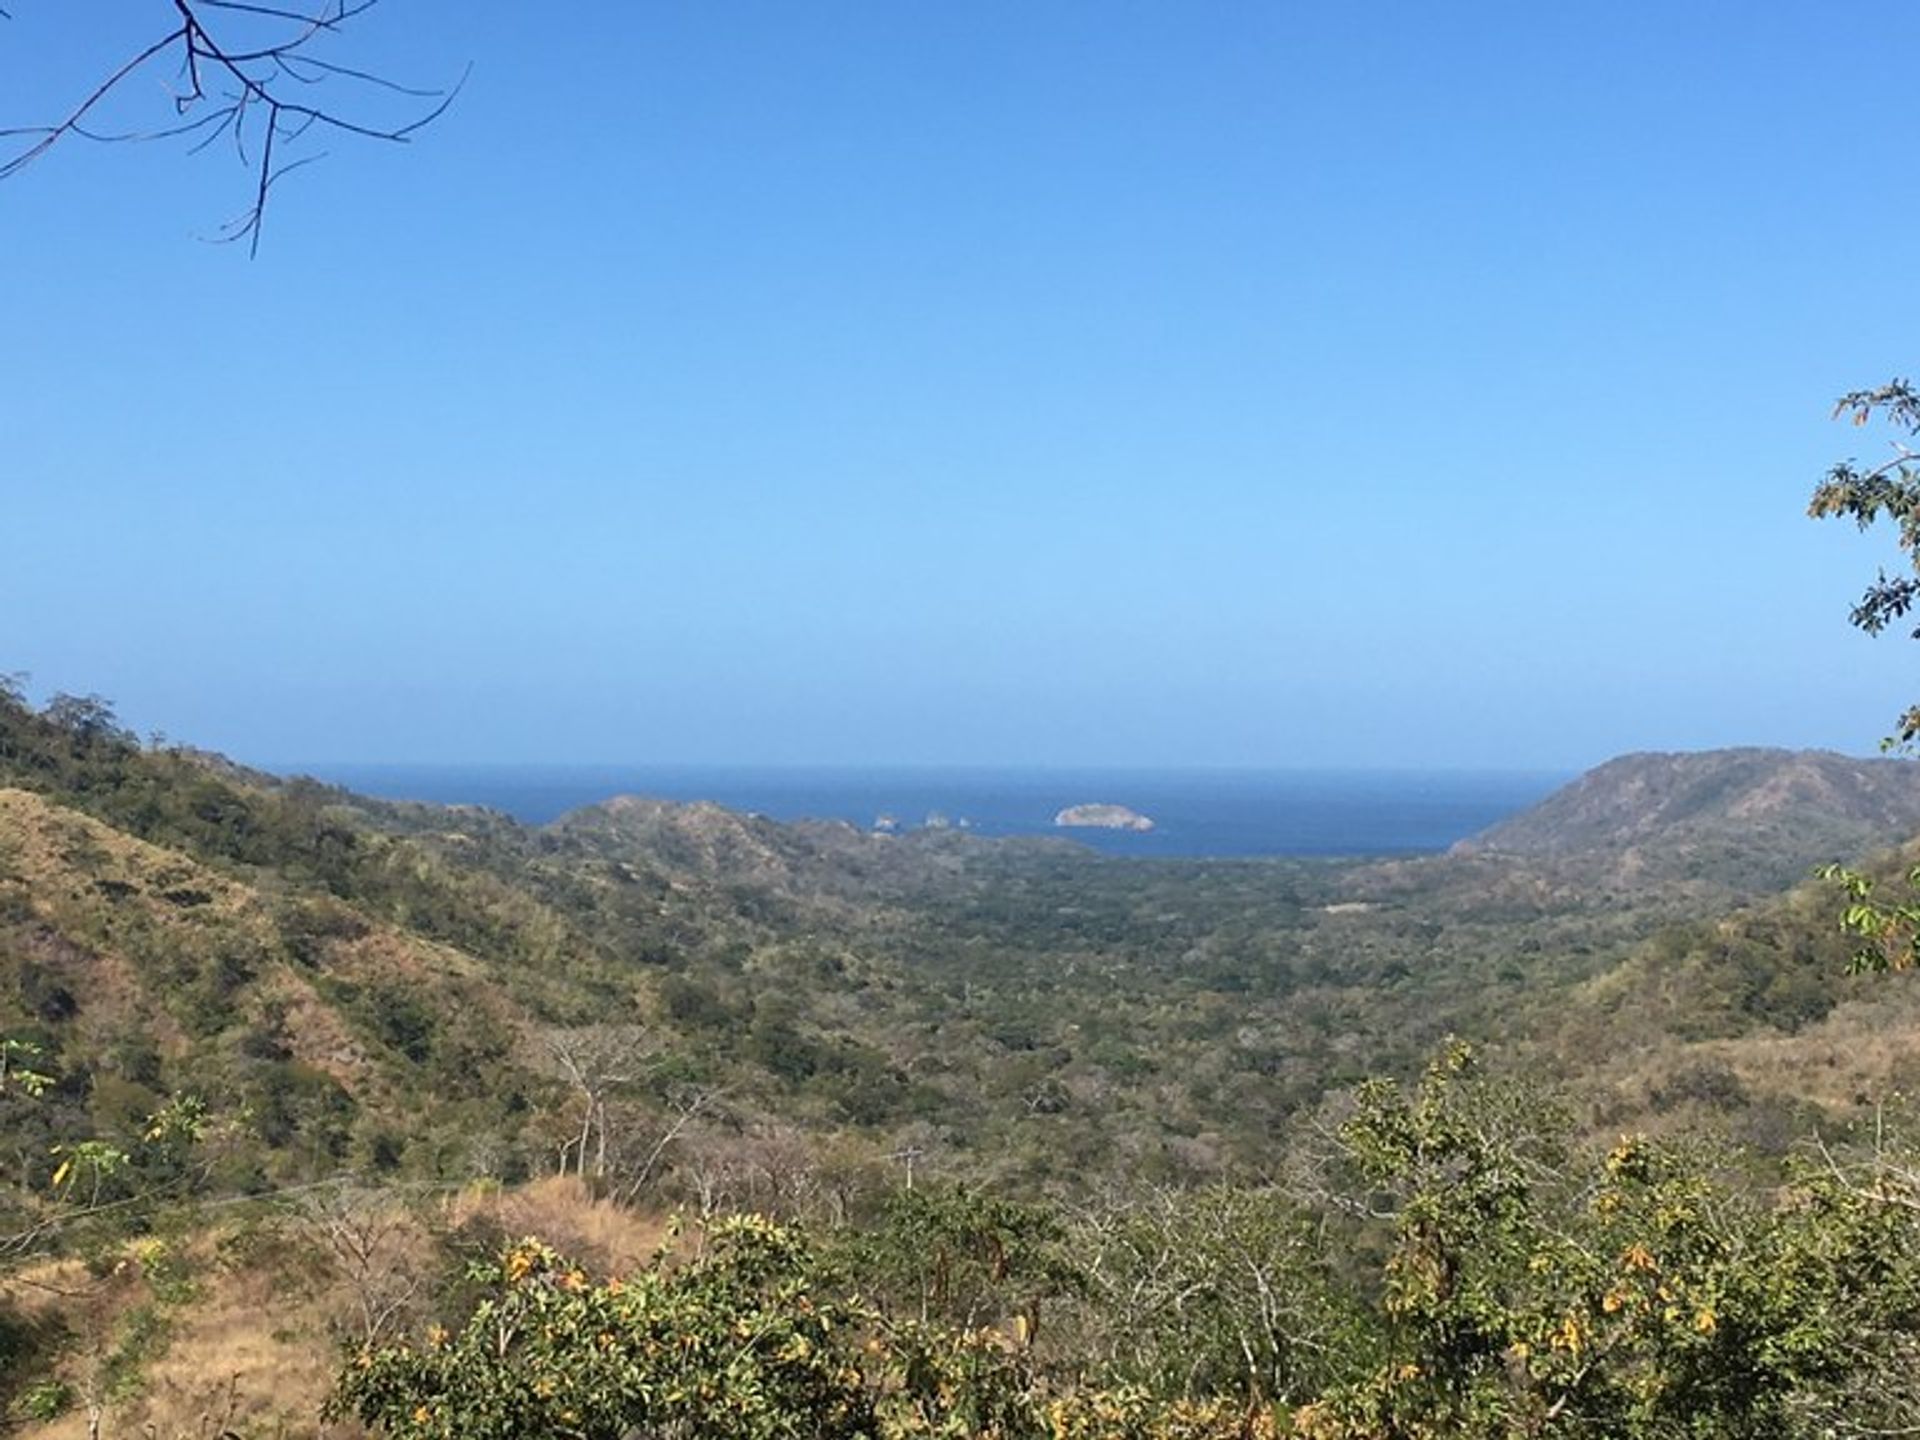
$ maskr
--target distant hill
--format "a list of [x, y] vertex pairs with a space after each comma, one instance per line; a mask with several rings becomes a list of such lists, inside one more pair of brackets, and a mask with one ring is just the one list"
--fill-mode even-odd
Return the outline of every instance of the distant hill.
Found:
[[[753, 887], [789, 898], [874, 898], [950, 878], [972, 858], [1006, 845], [950, 830], [916, 830], [900, 834], [869, 832], [842, 821], [808, 820], [785, 823], [707, 802], [679, 802], [627, 794], [566, 813], [539, 832], [573, 851], [618, 861], [641, 862], [663, 869], [683, 885], [703, 882]], [[1061, 841], [1022, 841], [1027, 849], [1061, 846]]]
[[1826, 751], [1738, 748], [1700, 752], [1629, 754], [1604, 763], [1529, 809], [1456, 846], [1460, 854], [1513, 856], [1565, 865], [1590, 876], [1624, 884], [1679, 880], [1703, 880], [1749, 892], [1777, 889], [1822, 862], [1849, 859], [1920, 834], [1920, 764], [1899, 760], [1854, 758]]

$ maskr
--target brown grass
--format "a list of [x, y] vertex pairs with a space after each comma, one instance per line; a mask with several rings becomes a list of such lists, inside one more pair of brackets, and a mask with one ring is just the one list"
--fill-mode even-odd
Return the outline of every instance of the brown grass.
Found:
[[472, 1185], [448, 1198], [444, 1214], [450, 1229], [488, 1223], [507, 1237], [535, 1236], [605, 1276], [629, 1274], [653, 1258], [670, 1234], [665, 1217], [624, 1209], [592, 1196], [584, 1182], [573, 1176], [552, 1176], [510, 1189]]
[[[154, 1440], [214, 1440], [222, 1434], [349, 1440], [365, 1433], [358, 1425], [324, 1424], [319, 1417], [346, 1344], [357, 1343], [361, 1316], [355, 1279], [327, 1245], [325, 1222], [308, 1214], [230, 1223], [198, 1234], [185, 1248], [186, 1265], [195, 1282], [191, 1297], [163, 1308], [169, 1324], [165, 1343], [145, 1366], [136, 1393], [103, 1411], [101, 1434]], [[655, 1257], [670, 1231], [664, 1218], [623, 1210], [597, 1198], [575, 1177], [550, 1177], [512, 1190], [474, 1184], [411, 1213], [393, 1201], [376, 1273], [403, 1272], [427, 1278], [453, 1261], [434, 1234], [535, 1236], [608, 1276], [629, 1273]], [[74, 1260], [51, 1261], [0, 1281], [0, 1299], [29, 1321], [60, 1317], [69, 1339], [54, 1373], [84, 1398], [101, 1356], [110, 1351], [137, 1308], [155, 1301], [135, 1246], [101, 1276]], [[10, 1431], [26, 1440], [84, 1440], [89, 1419], [82, 1402], [56, 1420]], [[429, 1318], [430, 1283], [421, 1285], [393, 1334], [415, 1331]]]
[[112, 1433], [212, 1439], [228, 1430], [248, 1435], [358, 1436], [361, 1427], [324, 1424], [318, 1419], [338, 1364], [338, 1345], [331, 1327], [343, 1298], [332, 1288], [303, 1300], [276, 1293], [272, 1274], [227, 1272], [216, 1277], [177, 1320], [167, 1350], [148, 1371], [141, 1393], [113, 1417]]
[[[249, 1435], [350, 1437], [365, 1434], [358, 1426], [324, 1426], [318, 1417], [337, 1363], [336, 1321], [348, 1302], [336, 1278], [326, 1275], [302, 1294], [288, 1286], [289, 1272], [221, 1257], [223, 1236], [208, 1234], [196, 1241], [188, 1258], [198, 1278], [194, 1298], [166, 1308], [167, 1340], [143, 1372], [136, 1393], [118, 1403], [101, 1403], [100, 1432], [104, 1437], [139, 1436], [144, 1440], [212, 1440], [228, 1430]], [[29, 1319], [59, 1318], [69, 1339], [54, 1375], [69, 1385], [77, 1399], [67, 1412], [51, 1422], [23, 1425], [14, 1433], [37, 1440], [83, 1440], [89, 1429], [88, 1396], [97, 1390], [102, 1358], [118, 1344], [135, 1309], [155, 1300], [132, 1247], [103, 1277], [72, 1260], [32, 1268], [0, 1284], [0, 1297]]]

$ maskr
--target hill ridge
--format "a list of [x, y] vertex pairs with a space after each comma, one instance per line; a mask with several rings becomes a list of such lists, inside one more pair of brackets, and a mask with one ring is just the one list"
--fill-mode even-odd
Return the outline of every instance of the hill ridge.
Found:
[[1698, 751], [1639, 751], [1617, 756], [1586, 772], [1532, 807], [1459, 843], [1453, 850], [1461, 855], [1502, 855], [1577, 865], [1624, 880], [1646, 877], [1717, 879], [1744, 890], [1778, 888], [1826, 861], [1852, 858], [1899, 842], [1920, 831], [1920, 765], [1899, 759], [1855, 757], [1829, 750], [1747, 746]]

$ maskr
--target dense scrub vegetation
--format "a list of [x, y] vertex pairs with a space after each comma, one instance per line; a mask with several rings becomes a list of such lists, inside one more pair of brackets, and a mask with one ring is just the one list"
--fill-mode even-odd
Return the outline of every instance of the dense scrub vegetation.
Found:
[[1883, 1433], [1920, 1417], [1920, 1193], [1902, 1155], [1805, 1167], [1786, 1186], [1759, 1192], [1678, 1151], [1629, 1137], [1602, 1155], [1573, 1155], [1537, 1103], [1477, 1079], [1467, 1048], [1452, 1046], [1416, 1086], [1363, 1086], [1314, 1175], [1255, 1190], [1175, 1192], [1146, 1209], [1108, 1204], [1068, 1215], [953, 1192], [900, 1195], [867, 1225], [814, 1246], [796, 1229], [756, 1218], [719, 1221], [696, 1252], [604, 1283], [539, 1243], [523, 1241], [471, 1274], [482, 1295], [460, 1325], [429, 1329], [422, 1342], [363, 1347], [348, 1360], [334, 1404], [405, 1437], [564, 1435], [1146, 1437], [1517, 1435], [1552, 1431], [1620, 1436]]

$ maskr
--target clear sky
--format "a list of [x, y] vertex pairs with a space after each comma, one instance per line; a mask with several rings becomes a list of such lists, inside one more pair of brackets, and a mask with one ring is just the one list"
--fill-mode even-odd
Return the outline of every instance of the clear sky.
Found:
[[[407, 148], [336, 142], [278, 190], [259, 259], [202, 240], [245, 203], [248, 174], [227, 151], [68, 145], [0, 186], [0, 669], [116, 700], [126, 721], [253, 760], [1582, 766], [1623, 750], [1769, 742], [1868, 750], [1920, 688], [1920, 646], [1853, 635], [1845, 611], [1892, 545], [1802, 517], [1807, 492], [1832, 459], [1883, 454], [1888, 437], [1829, 421], [1833, 396], [1919, 368], [1907, 267], [1920, 203], [1904, 166], [1920, 8], [1902, 3], [851, 3], [497, 3], [385, 0], [334, 57], [424, 84], [472, 74], [455, 107]], [[166, 0], [14, 0], [0, 29], [0, 124], [44, 120], [170, 22]], [[167, 113], [164, 68], [136, 81], [116, 116], [151, 126]]]

